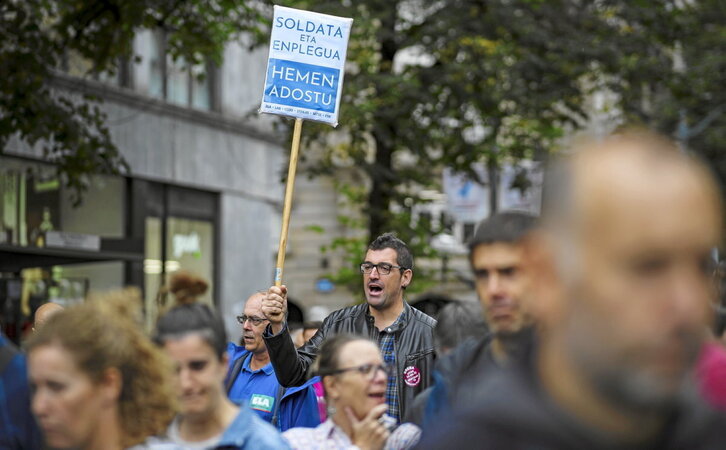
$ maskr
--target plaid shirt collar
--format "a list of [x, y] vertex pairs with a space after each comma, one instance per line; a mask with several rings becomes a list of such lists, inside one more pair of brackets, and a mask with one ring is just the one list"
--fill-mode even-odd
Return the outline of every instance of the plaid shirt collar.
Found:
[[[396, 333], [405, 327], [408, 321], [409, 313], [411, 307], [404, 299], [403, 303], [404, 305], [403, 310], [394, 322], [385, 329], [380, 331], [388, 333]], [[370, 313], [370, 305], [365, 310], [365, 314], [366, 322], [371, 325], [375, 326], [375, 319]]]

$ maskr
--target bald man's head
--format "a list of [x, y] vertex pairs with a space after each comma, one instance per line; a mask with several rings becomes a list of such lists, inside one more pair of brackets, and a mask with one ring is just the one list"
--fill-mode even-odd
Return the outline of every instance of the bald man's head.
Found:
[[714, 294], [711, 278], [710, 251], [720, 243], [721, 202], [715, 182], [706, 169], [662, 137], [641, 133], [616, 136], [599, 143], [583, 145], [561, 168], [544, 212], [544, 223], [554, 265], [559, 269], [549, 279], [548, 299], [539, 306], [544, 326], [544, 338], [559, 342], [575, 367], [609, 400], [630, 407], [659, 407], [673, 399], [696, 358], [709, 317], [709, 303]]
[[262, 302], [266, 295], [265, 290], [251, 295], [246, 301], [243, 314], [241, 317], [242, 335], [242, 340], [246, 350], [256, 354], [262, 354], [268, 352], [262, 336], [267, 325], [268, 321], [262, 311]]
[[33, 328], [35, 332], [54, 314], [64, 309], [62, 306], [56, 303], [49, 302], [44, 304], [37, 308], [34, 318], [34, 324]]

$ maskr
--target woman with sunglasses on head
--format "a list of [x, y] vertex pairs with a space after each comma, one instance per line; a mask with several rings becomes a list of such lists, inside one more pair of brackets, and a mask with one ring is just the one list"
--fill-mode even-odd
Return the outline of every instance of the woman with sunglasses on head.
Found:
[[328, 419], [316, 428], [293, 428], [282, 434], [294, 449], [340, 449], [357, 448], [363, 450], [373, 450], [384, 449], [390, 450], [411, 448], [419, 441], [421, 430], [414, 425], [407, 423], [397, 426], [395, 420], [385, 414], [387, 408], [385, 398], [389, 369], [384, 363], [377, 345], [366, 338], [348, 334], [340, 334], [329, 338], [322, 344], [317, 361], [317, 372], [322, 378], [328, 410]]
[[211, 449], [223, 447], [229, 449], [283, 449], [288, 448], [278, 431], [247, 408], [239, 408], [228, 399], [223, 386], [228, 364], [226, 348], [227, 338], [223, 321], [210, 307], [197, 301], [207, 290], [207, 281], [187, 273], [177, 273], [172, 277], [168, 291], [174, 295], [177, 304], [158, 319], [154, 339], [166, 352], [176, 366], [176, 387], [180, 411], [167, 430], [167, 440], [188, 449]]

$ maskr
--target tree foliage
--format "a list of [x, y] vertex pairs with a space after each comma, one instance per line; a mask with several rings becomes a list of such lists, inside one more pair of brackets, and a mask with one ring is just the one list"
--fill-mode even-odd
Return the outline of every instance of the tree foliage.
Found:
[[[306, 127], [308, 138], [328, 146], [327, 157], [314, 167], [313, 173], [334, 173], [344, 160], [364, 173], [368, 183], [367, 196], [361, 205], [371, 236], [396, 227], [404, 237], [415, 238], [419, 231], [398, 220], [423, 186], [436, 186], [440, 169], [448, 165], [477, 179], [471, 163], [484, 162], [494, 174], [504, 161], [515, 162], [553, 151], [564, 132], [584, 127], [594, 110], [587, 104], [593, 92], [610, 92], [617, 98], [612, 107], [622, 111], [622, 119], [628, 123], [643, 123], [674, 135], [682, 116], [692, 127], [700, 118], [711, 117], [708, 132], [692, 136], [693, 148], [716, 148], [724, 136], [723, 94], [725, 5], [717, 0], [694, 1], [568, 0], [369, 0], [361, 1], [287, 0], [288, 6], [355, 18], [350, 43], [339, 131], [324, 126]], [[673, 65], [677, 51], [685, 60], [685, 71]], [[330, 134], [343, 135], [334, 146], [326, 144]]]
[[723, 48], [726, 43], [726, 3], [716, 0], [701, 0], [692, 2], [667, 2], [663, 8], [651, 8], [648, 2], [637, 2], [638, 7], [622, 8], [617, 12], [632, 21], [643, 24], [638, 31], [648, 37], [650, 44], [640, 60], [630, 59], [619, 71], [620, 84], [617, 88], [621, 95], [620, 105], [629, 121], [646, 125], [673, 136], [680, 140], [686, 149], [696, 152], [713, 167], [723, 187], [726, 182], [726, 153], [722, 150], [726, 139], [726, 59]]
[[[476, 177], [472, 163], [483, 162], [494, 176], [502, 163], [537, 157], [555, 149], [561, 135], [584, 125], [593, 111], [587, 104], [592, 92], [611, 92], [615, 99], [612, 105], [626, 123], [640, 123], [680, 137], [684, 144], [702, 154], [726, 181], [726, 155], [720, 148], [726, 138], [725, 60], [722, 49], [726, 36], [726, 4], [716, 0], [282, 0], [275, 3], [303, 9], [354, 18], [339, 129], [307, 123], [304, 136], [325, 146], [325, 156], [310, 172], [333, 174], [342, 166], [353, 168], [363, 176], [348, 199], [360, 206], [365, 221], [347, 225], [364, 229], [368, 237], [392, 229], [415, 246], [417, 255], [431, 255], [427, 237], [442, 230], [426, 221], [413, 221], [413, 206], [424, 200], [417, 196], [425, 187], [438, 187], [440, 168], [448, 166]], [[109, 136], [104, 117], [93, 97], [75, 98], [53, 88], [53, 79], [71, 54], [90, 61], [89, 76], [118, 70], [119, 61], [134, 58], [132, 40], [138, 30], [161, 29], [167, 33], [169, 53], [192, 64], [208, 59], [220, 62], [224, 44], [242, 32], [252, 32], [263, 44], [269, 17], [263, 3], [225, 0], [11, 0], [0, 2], [0, 152], [14, 135], [31, 144], [41, 144], [46, 157], [57, 164], [68, 185], [81, 193], [85, 174], [124, 170], [125, 164]], [[332, 244], [349, 249], [362, 248], [366, 235], [356, 242], [345, 240]]]
[[46, 159], [57, 164], [58, 171], [78, 199], [86, 186], [86, 175], [96, 173], [116, 173], [127, 170], [127, 166], [110, 137], [105, 116], [98, 106], [100, 99], [88, 95], [81, 98], [54, 88], [53, 81], [69, 57], [77, 56], [89, 62], [88, 77], [117, 72], [121, 61], [134, 59], [133, 40], [138, 31], [148, 29], [165, 31], [167, 38], [167, 50], [173, 58], [181, 58], [191, 65], [207, 61], [221, 63], [224, 45], [244, 31], [259, 35], [265, 24], [265, 19], [252, 3], [229, 0], [10, 0], [0, 2], [0, 152], [4, 151], [10, 138], [16, 136], [31, 145], [40, 145]]

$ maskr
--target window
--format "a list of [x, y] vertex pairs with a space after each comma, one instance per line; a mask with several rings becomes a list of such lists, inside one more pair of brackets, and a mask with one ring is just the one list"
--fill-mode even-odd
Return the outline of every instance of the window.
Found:
[[213, 94], [213, 89], [216, 71], [211, 63], [189, 66], [183, 58], [175, 60], [166, 52], [166, 34], [162, 31], [157, 31], [153, 36], [149, 53], [150, 60], [149, 94], [154, 97], [160, 98], [181, 106], [186, 106], [204, 110], [216, 110]]
[[80, 78], [88, 78], [118, 87], [131, 88], [133, 83], [132, 77], [131, 64], [129, 60], [125, 58], [117, 59], [113, 73], [108, 71], [97, 73], [91, 71], [95, 68], [92, 61], [84, 57], [79, 53], [75, 51], [67, 51], [63, 58], [61, 68], [69, 75]]
[[149, 181], [133, 179], [131, 188], [132, 206], [131, 229], [132, 235], [144, 238], [145, 246], [143, 264], [132, 264], [128, 280], [129, 284], [144, 286], [144, 297], [147, 330], [151, 330], [158, 314], [157, 300], [160, 289], [167, 284], [172, 274], [180, 270], [189, 271], [206, 279], [209, 283], [209, 289], [201, 300], [210, 304], [214, 303], [218, 293], [216, 287], [218, 281], [215, 269], [217, 262], [217, 234], [218, 196], [214, 193], [157, 183]]
[[[54, 166], [29, 160], [0, 156], [0, 303], [2, 307], [3, 329], [17, 343], [30, 328], [34, 311], [48, 300], [65, 306], [82, 301], [88, 292], [116, 289], [124, 285], [125, 267], [124, 259], [107, 246], [115, 245], [129, 255], [133, 253], [125, 236], [126, 210], [126, 180], [120, 177], [95, 175], [89, 178], [89, 189], [84, 193], [82, 205], [74, 205], [68, 191], [59, 180]], [[79, 248], [76, 242], [89, 242], [80, 236], [85, 236], [98, 243], [97, 249]], [[75, 244], [67, 244], [59, 235], [75, 236]], [[130, 259], [140, 259], [140, 250]]]

